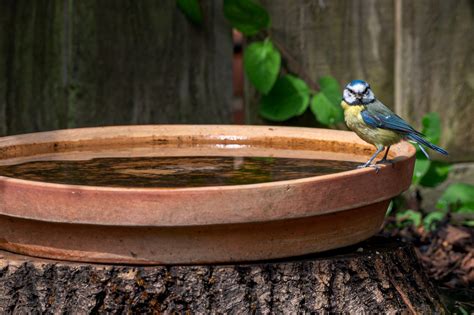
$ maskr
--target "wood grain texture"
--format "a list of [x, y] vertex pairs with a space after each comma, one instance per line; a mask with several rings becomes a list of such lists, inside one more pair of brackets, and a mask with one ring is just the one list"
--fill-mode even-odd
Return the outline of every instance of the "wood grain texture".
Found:
[[10, 18], [10, 11], [7, 10], [12, 1], [0, 1], [0, 22], [0, 56], [4, 57], [0, 59], [0, 135], [6, 134], [7, 127], [6, 124], [7, 95], [8, 86], [7, 82], [7, 65], [6, 61], [10, 51], [8, 44], [8, 37]]
[[442, 144], [449, 151], [451, 160], [456, 161], [474, 161], [474, 113], [474, 42], [472, 32], [474, 28], [474, 3], [469, 0], [455, 0], [451, 1], [435, 0], [407, 1], [403, 0], [401, 4], [401, 24], [400, 49], [401, 55], [399, 59], [400, 65], [401, 86], [396, 87], [400, 94], [396, 107], [401, 115], [405, 117], [416, 126], [421, 126], [421, 119], [424, 114], [432, 111], [440, 113], [443, 125]]
[[423, 314], [443, 313], [443, 307], [440, 303], [438, 295], [423, 273], [412, 248], [406, 244], [375, 238], [368, 242], [327, 254], [277, 262], [233, 265], [159, 266], [146, 267], [115, 265], [97, 265], [44, 260], [0, 252], [0, 313], [87, 314], [108, 314], [112, 313], [129, 314], [187, 313], [200, 314], [263, 314], [330, 313], [415, 313]]
[[5, 93], [5, 103], [6, 125], [3, 131], [9, 133], [24, 131], [62, 128], [66, 126], [63, 119], [66, 109], [63, 79], [61, 69], [62, 64], [61, 57], [62, 18], [62, 2], [56, 1], [38, 1], [33, 3], [26, 1], [7, 1], [2, 3], [3, 9], [0, 14], [3, 19], [7, 18], [6, 29], [1, 36], [7, 48], [1, 52], [5, 70], [2, 85], [6, 86]]
[[[281, 0], [265, 0], [261, 3], [267, 8], [272, 18], [271, 36], [286, 47], [313, 79], [329, 74], [337, 78], [342, 85], [353, 79], [360, 78], [369, 82], [378, 98], [385, 104], [395, 110], [417, 128], [421, 128], [421, 120], [424, 114], [437, 111], [442, 117], [443, 127], [442, 145], [448, 149], [451, 161], [474, 161], [474, 126], [471, 122], [474, 118], [473, 110], [474, 100], [474, 42], [471, 37], [474, 26], [474, 6], [471, 0], [455, 0], [451, 1], [433, 0], [412, 1], [408, 0], [359, 1], [325, 0], [318, 1], [300, 0], [290, 2]], [[264, 123], [258, 116], [258, 96], [254, 89], [246, 82], [247, 123]], [[316, 125], [311, 113], [306, 113], [300, 117], [282, 123], [289, 125]]]
[[[330, 75], [334, 76], [342, 86], [351, 80], [358, 78], [368, 80], [379, 98], [389, 106], [393, 106], [393, 64], [394, 52], [393, 27], [393, 0], [366, 0], [348, 1], [340, 0], [322, 1], [298, 0], [289, 2], [284, 0], [265, 0], [261, 2], [268, 11], [272, 19], [271, 36], [286, 47], [291, 54], [315, 81], [321, 76]], [[258, 98], [254, 90], [247, 85], [246, 93], [247, 109], [247, 123], [262, 122], [258, 116]], [[311, 113], [303, 117], [289, 122], [301, 125], [317, 125]]]
[[2, 73], [0, 79], [0, 120], [3, 107], [7, 117], [7, 128], [1, 131], [9, 134], [72, 127], [121, 124], [174, 123], [231, 123], [232, 77], [232, 48], [231, 29], [223, 17], [221, 2], [201, 1], [205, 20], [202, 28], [194, 26], [178, 9], [175, 1], [92, 1], [3, 1], [0, 13], [0, 24], [9, 26], [1, 30], [0, 48]]

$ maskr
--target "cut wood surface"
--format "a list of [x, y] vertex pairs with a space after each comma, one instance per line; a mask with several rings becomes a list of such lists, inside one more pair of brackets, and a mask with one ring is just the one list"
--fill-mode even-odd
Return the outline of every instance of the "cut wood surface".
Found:
[[20, 313], [66, 314], [89, 313], [166, 313], [177, 312], [225, 314], [238, 314], [255, 313], [259, 314], [278, 313], [284, 314], [305, 312], [386, 313], [404, 312], [425, 314], [440, 313], [444, 311], [437, 294], [423, 273], [411, 245], [376, 237], [359, 245], [322, 254], [280, 261], [236, 265], [196, 266], [151, 266], [99, 265], [45, 260], [17, 255], [0, 251], [0, 310], [1, 314]]
[[45, 1], [4, 0], [0, 5], [0, 133], [11, 134], [75, 127], [106, 125], [164, 123], [230, 123], [232, 119], [232, 43], [231, 30], [223, 15], [221, 1], [202, 1], [204, 24], [200, 27], [193, 25], [178, 8], [175, 0], [157, 1]]

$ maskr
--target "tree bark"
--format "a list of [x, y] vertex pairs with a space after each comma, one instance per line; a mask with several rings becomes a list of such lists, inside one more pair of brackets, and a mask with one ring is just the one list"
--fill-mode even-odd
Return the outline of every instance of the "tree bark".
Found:
[[288, 260], [233, 265], [195, 266], [135, 266], [87, 264], [46, 260], [17, 255], [0, 251], [0, 310], [1, 314], [20, 313], [70, 314], [109, 313], [169, 313], [173, 312], [222, 314], [271, 313], [305, 313], [309, 312], [390, 313], [398, 312], [421, 313], [444, 313], [437, 293], [423, 273], [411, 245], [376, 237], [359, 245], [321, 254], [295, 258]]

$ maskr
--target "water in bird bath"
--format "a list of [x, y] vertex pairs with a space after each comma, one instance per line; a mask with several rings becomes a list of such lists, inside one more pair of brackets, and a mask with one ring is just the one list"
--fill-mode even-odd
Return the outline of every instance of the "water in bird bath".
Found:
[[[0, 138], [0, 175], [0, 192], [1, 208], [0, 223], [1, 249], [40, 257], [88, 262], [140, 264], [193, 264], [264, 260], [302, 255], [354, 244], [378, 232], [383, 221], [389, 200], [410, 186], [416, 150], [406, 142], [393, 146], [391, 153], [396, 162], [392, 167], [382, 167], [378, 175], [373, 169], [353, 170], [356, 164], [364, 163], [374, 150], [351, 133], [331, 130], [258, 126], [154, 126], [126, 126], [74, 129]], [[338, 195], [349, 187], [348, 193]], [[75, 186], [66, 184], [80, 184], [89, 186]]]
[[152, 148], [139, 150], [135, 148], [123, 149], [116, 151], [112, 150], [93, 154], [83, 152], [48, 155], [27, 160], [3, 161], [0, 167], [0, 175], [14, 178], [52, 183], [97, 186], [120, 187], [141, 187], [145, 188], [164, 187], [174, 188], [191, 187], [218, 186], [261, 183], [310, 177], [345, 171], [354, 169], [358, 163], [352, 161], [323, 159], [317, 155], [300, 158], [285, 156], [284, 152], [278, 157], [279, 150], [263, 152], [253, 149], [252, 156], [248, 156], [243, 152], [236, 149], [215, 151], [211, 156], [188, 155], [189, 153], [180, 156], [176, 150], [172, 150], [166, 154], [166, 149], [154, 152]]

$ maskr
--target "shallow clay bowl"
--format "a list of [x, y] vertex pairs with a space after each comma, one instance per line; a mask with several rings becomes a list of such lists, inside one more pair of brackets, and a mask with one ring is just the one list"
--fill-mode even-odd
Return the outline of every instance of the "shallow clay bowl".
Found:
[[[382, 166], [377, 174], [373, 168], [357, 169], [321, 176], [257, 184], [186, 188], [118, 188], [55, 184], [0, 177], [0, 248], [21, 254], [56, 259], [91, 262], [145, 264], [189, 264], [263, 260], [308, 254], [350, 245], [365, 240], [379, 231], [391, 198], [408, 188], [412, 178], [415, 150], [412, 145], [404, 142], [391, 147], [390, 156], [396, 163]], [[132, 146], [136, 155], [147, 154], [152, 147], [154, 154], [170, 154], [174, 156], [213, 155], [272, 156], [356, 161], [364, 162], [375, 150], [351, 132], [318, 129], [259, 126], [212, 126], [156, 125], [152, 126], [126, 126], [64, 130], [0, 138], [1, 162], [12, 161], [18, 162], [66, 158], [71, 159], [98, 156], [127, 156]]]

